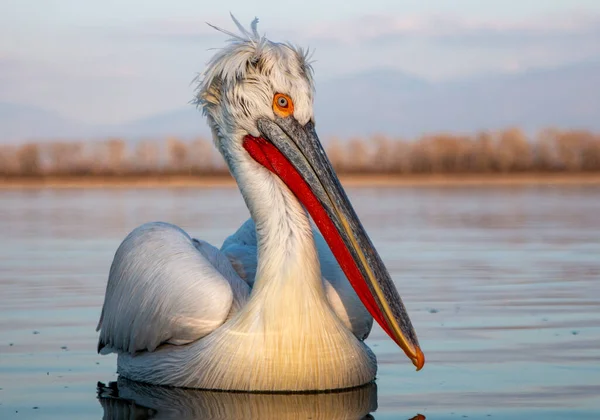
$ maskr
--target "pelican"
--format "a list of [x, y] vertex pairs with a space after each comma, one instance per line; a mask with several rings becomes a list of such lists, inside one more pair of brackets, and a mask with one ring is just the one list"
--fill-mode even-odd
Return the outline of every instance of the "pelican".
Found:
[[175, 225], [159, 222], [145, 224], [133, 230], [118, 247], [110, 271], [98, 328], [100, 354], [117, 352], [118, 373], [127, 379], [151, 384], [215, 390], [277, 392], [314, 391], [351, 388], [373, 382], [377, 369], [376, 357], [363, 341], [369, 335], [374, 318], [420, 370], [425, 361], [408, 314], [389, 274], [361, 224], [316, 135], [313, 113], [313, 72], [306, 51], [286, 43], [275, 43], [258, 34], [256, 18], [248, 31], [232, 16], [240, 34], [217, 28], [231, 37], [226, 46], [217, 52], [199, 78], [197, 101], [208, 121], [216, 145], [238, 185], [251, 217], [218, 248], [192, 237]]

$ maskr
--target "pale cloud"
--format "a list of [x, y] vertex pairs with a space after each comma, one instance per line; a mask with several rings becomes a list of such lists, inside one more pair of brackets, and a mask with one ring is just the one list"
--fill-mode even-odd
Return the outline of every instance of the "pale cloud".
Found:
[[[369, 48], [419, 42], [431, 46], [439, 45], [458, 49], [471, 48], [507, 48], [526, 49], [533, 46], [559, 47], [574, 44], [593, 50], [595, 45], [600, 55], [600, 13], [573, 12], [556, 16], [551, 14], [531, 16], [525, 19], [491, 18], [445, 14], [397, 15], [372, 14], [345, 20], [321, 21], [310, 24], [287, 24], [283, 26], [277, 21], [259, 25], [259, 29], [275, 40], [287, 40], [324, 49], [344, 46], [358, 48]], [[236, 32], [234, 24], [226, 17], [220, 16], [213, 18], [209, 16], [202, 20], [195, 18], [171, 18], [150, 20], [112, 29], [111, 35], [153, 42], [160, 40], [168, 43], [191, 42], [200, 48], [220, 46], [225, 36], [209, 26], [206, 22]]]
[[326, 25], [315, 25], [306, 30], [298, 33], [296, 37], [317, 46], [317, 59], [330, 68], [351, 64], [364, 70], [376, 67], [386, 67], [398, 69], [433, 81], [464, 77], [489, 72], [518, 72], [534, 68], [553, 67], [584, 61], [600, 59], [600, 14], [595, 13], [573, 12], [561, 15], [540, 15], [522, 19], [470, 17], [432, 14], [407, 16], [389, 15], [370, 15], [354, 19], [332, 22]]
[[209, 23], [216, 26], [230, 29], [233, 24], [231, 20], [220, 17], [201, 20], [197, 18], [176, 18], [170, 17], [163, 19], [153, 19], [125, 25], [115, 26], [108, 33], [105, 27], [99, 27], [93, 28], [97, 35], [106, 37], [144, 42], [168, 41], [175, 42], [181, 41], [188, 42], [193, 42], [197, 44], [221, 43], [224, 36], [209, 25]]
[[377, 42], [403, 41], [409, 39], [422, 39], [439, 42], [453, 42], [486, 43], [491, 41], [495, 44], [505, 41], [509, 43], [540, 39], [573, 38], [600, 38], [600, 14], [589, 14], [582, 12], [574, 12], [570, 14], [558, 16], [552, 15], [532, 17], [522, 20], [474, 18], [455, 15], [438, 15], [434, 14], [409, 16], [369, 15], [350, 20], [315, 25], [306, 32], [297, 34], [312, 40], [335, 42], [342, 44], [361, 44]]
[[[354, 69], [359, 71], [379, 66], [397, 68], [430, 79], [444, 79], [486, 71], [513, 71], [534, 67], [555, 66], [600, 57], [600, 13], [573, 12], [559, 15], [546, 14], [517, 19], [476, 17], [447, 14], [389, 15], [375, 14], [349, 19], [308, 24], [283, 26], [277, 21], [258, 26], [273, 40], [287, 40], [316, 49], [315, 57], [328, 78]], [[225, 37], [198, 19], [167, 19], [141, 23], [130, 29], [131, 33], [162, 40], [171, 44], [187, 43], [199, 48], [220, 47]], [[233, 23], [222, 17], [206, 20], [224, 28], [235, 31]]]
[[[0, 39], [0, 100], [36, 104], [89, 123], [119, 122], [186, 106], [194, 93], [190, 82], [214, 52], [209, 49], [222, 47], [227, 36], [208, 26], [206, 21], [232, 31], [235, 27], [227, 15], [208, 15], [201, 17], [178, 17], [143, 19], [135, 21], [72, 27], [45, 37], [24, 36]], [[524, 18], [493, 18], [446, 14], [375, 14], [347, 19], [300, 21], [266, 19], [259, 24], [259, 30], [275, 41], [287, 40], [315, 49], [317, 83], [326, 79], [379, 68], [399, 70], [430, 80], [444, 80], [491, 72], [517, 72], [537, 67], [553, 67], [600, 57], [600, 15], [592, 13], [574, 13], [560, 15], [541, 15]]]

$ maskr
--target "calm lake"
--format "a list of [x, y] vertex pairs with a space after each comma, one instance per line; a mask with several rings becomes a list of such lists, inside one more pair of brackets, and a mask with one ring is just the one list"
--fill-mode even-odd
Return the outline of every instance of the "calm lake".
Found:
[[13, 190], [0, 191], [0, 419], [163, 419], [167, 418], [270, 419], [459, 419], [463, 418], [538, 419], [600, 419], [600, 187], [521, 187], [351, 188], [347, 191], [366, 229], [388, 267], [411, 316], [428, 363], [420, 373], [377, 325], [367, 341], [380, 362], [376, 385], [346, 392], [310, 395], [261, 395], [206, 392], [152, 387], [121, 381], [118, 389], [104, 389], [99, 399], [96, 384], [116, 381], [116, 357], [96, 355], [97, 334], [95, 330], [101, 308], [110, 262], [121, 240], [135, 227], [147, 221], [161, 220], [177, 224], [191, 234], [219, 246], [249, 215], [236, 188]]

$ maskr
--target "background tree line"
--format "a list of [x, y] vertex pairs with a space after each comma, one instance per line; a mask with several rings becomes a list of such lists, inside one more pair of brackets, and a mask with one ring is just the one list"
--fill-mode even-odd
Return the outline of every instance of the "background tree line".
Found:
[[[423, 136], [414, 140], [408, 140], [377, 136], [368, 139], [356, 138], [343, 141], [333, 138], [325, 142], [325, 148], [336, 170], [344, 174], [473, 174], [498, 173], [600, 172], [600, 135], [586, 131], [546, 129], [530, 139], [517, 127], [494, 132], [482, 132], [472, 135], [437, 134]], [[170, 138], [162, 141], [127, 142], [122, 139], [109, 139], [105, 141], [28, 143], [21, 145], [0, 145], [0, 177], [68, 176], [128, 176], [151, 175], [202, 175], [211, 176], [227, 174], [227, 168], [210, 140], [198, 139], [191, 141]]]

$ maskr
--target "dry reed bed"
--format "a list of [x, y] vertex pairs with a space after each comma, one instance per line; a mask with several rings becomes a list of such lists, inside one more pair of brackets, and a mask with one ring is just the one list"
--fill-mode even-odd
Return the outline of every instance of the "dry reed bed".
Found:
[[[345, 141], [330, 139], [325, 144], [329, 157], [337, 171], [344, 175], [393, 175], [412, 176], [419, 175], [532, 174], [573, 174], [600, 173], [600, 135], [586, 131], [546, 129], [529, 139], [520, 129], [511, 128], [495, 132], [483, 132], [472, 135], [459, 135], [445, 134], [427, 135], [411, 141], [378, 136], [367, 139], [352, 139]], [[133, 144], [122, 139], [88, 142], [48, 142], [17, 145], [0, 145], [0, 176], [6, 183], [12, 179], [39, 178], [99, 178], [135, 179], [143, 177], [153, 178], [203, 175], [213, 177], [227, 176], [227, 168], [209, 140], [201, 139], [186, 142], [175, 138], [170, 138], [165, 141], [141, 141]]]

